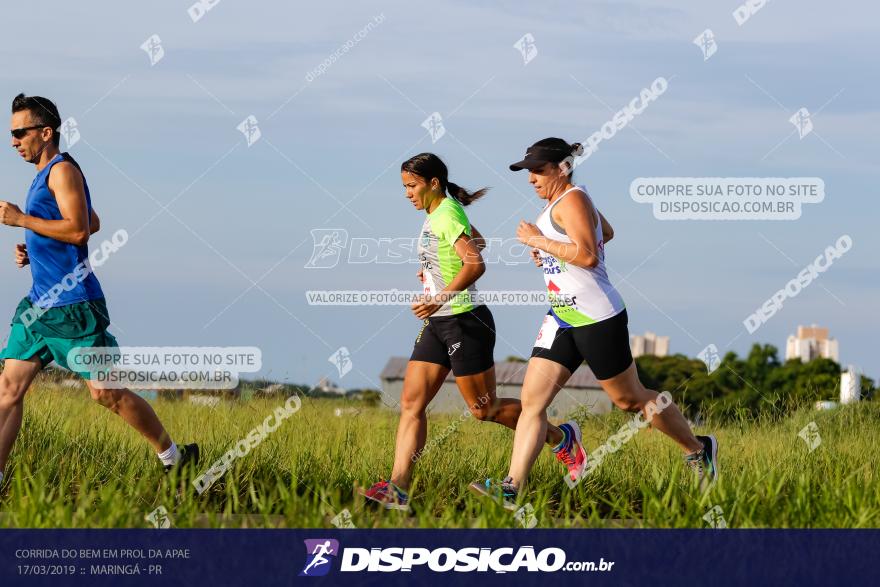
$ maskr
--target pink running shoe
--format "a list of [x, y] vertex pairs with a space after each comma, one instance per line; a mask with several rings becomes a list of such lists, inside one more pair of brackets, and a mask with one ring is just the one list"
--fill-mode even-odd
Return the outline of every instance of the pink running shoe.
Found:
[[568, 443], [557, 450], [554, 450], [557, 459], [567, 467], [572, 481], [577, 481], [580, 476], [584, 471], [587, 459], [587, 454], [583, 446], [581, 432], [577, 423], [572, 420], [559, 426], [567, 433], [568, 439]]
[[408, 511], [409, 507], [408, 503], [409, 499], [407, 493], [389, 481], [381, 481], [366, 490], [359, 490], [360, 494], [368, 500], [376, 503], [387, 509], [404, 511]]

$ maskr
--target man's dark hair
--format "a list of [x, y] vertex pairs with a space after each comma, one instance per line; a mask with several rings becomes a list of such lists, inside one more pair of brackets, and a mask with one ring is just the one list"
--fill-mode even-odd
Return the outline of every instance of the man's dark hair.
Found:
[[57, 147], [60, 143], [59, 127], [61, 126], [61, 120], [57, 106], [50, 100], [46, 98], [38, 96], [27, 96], [22, 93], [15, 97], [12, 103], [12, 113], [27, 110], [30, 112], [33, 125], [39, 125], [52, 128], [53, 130], [52, 140]]

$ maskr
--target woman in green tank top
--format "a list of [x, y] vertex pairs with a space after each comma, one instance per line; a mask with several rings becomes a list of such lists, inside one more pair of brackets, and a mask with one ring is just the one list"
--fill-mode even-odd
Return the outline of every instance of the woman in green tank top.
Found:
[[[520, 400], [510, 398], [497, 398], [494, 361], [495, 327], [491, 312], [476, 299], [476, 281], [486, 271], [481, 252], [486, 242], [471, 225], [463, 208], [486, 194], [486, 189], [469, 192], [448, 180], [448, 169], [438, 156], [424, 152], [402, 163], [401, 176], [407, 198], [415, 208], [426, 212], [418, 244], [422, 293], [412, 307], [413, 314], [422, 322], [405, 375], [400, 405], [400, 419], [397, 432], [394, 466], [389, 480], [381, 481], [361, 493], [368, 499], [391, 509], [406, 509], [414, 464], [425, 450], [427, 431], [426, 408], [439, 391], [451, 370], [460, 392], [473, 416], [482, 421], [492, 421], [514, 429], [521, 410]], [[564, 435], [552, 426], [548, 433], [548, 442], [558, 444]]]

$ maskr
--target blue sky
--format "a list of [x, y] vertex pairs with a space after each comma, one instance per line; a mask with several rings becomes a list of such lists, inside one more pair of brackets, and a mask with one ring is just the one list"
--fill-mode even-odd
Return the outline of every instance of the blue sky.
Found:
[[[305, 269], [312, 250], [310, 229], [346, 229], [350, 237], [415, 237], [424, 217], [404, 199], [398, 172], [400, 161], [428, 149], [445, 158], [455, 182], [470, 188], [492, 186], [488, 196], [469, 210], [471, 219], [487, 236], [510, 239], [520, 218], [534, 220], [540, 206], [523, 175], [506, 170], [531, 142], [549, 135], [582, 140], [660, 75], [669, 80], [669, 90], [579, 168], [576, 181], [586, 184], [617, 234], [606, 250], [611, 275], [627, 303], [633, 334], [651, 330], [671, 337], [671, 350], [693, 356], [709, 343], [742, 354], [756, 341], [780, 347], [799, 324], [824, 324], [839, 341], [842, 362], [855, 364], [877, 379], [877, 293], [877, 101], [875, 5], [868, 3], [769, 2], [740, 27], [731, 15], [740, 3], [620, 2], [548, 2], [526, 8], [519, 3], [407, 2], [293, 4], [220, 1], [196, 23], [187, 15], [188, 2], [122, 5], [115, 3], [12, 5], [7, 8], [6, 42], [0, 52], [0, 97], [22, 92], [51, 96], [77, 122], [82, 139], [70, 149], [84, 168], [107, 237], [119, 227], [133, 235], [128, 245], [99, 270], [118, 340], [127, 345], [253, 345], [263, 349], [264, 376], [309, 384], [326, 374], [346, 387], [375, 386], [387, 356], [409, 354], [419, 322], [401, 307], [309, 307], [305, 290], [415, 288], [416, 264], [341, 264], [331, 270]], [[827, 189], [824, 203], [808, 205], [798, 221], [663, 222], [628, 196], [632, 179], [651, 176], [822, 177]], [[853, 249], [752, 335], [741, 322], [843, 233], [853, 237]], [[544, 310], [533, 307], [494, 307], [499, 336], [495, 358], [528, 354]], [[0, 307], [11, 313], [29, 286], [29, 275], [12, 265], [12, 244], [24, 241], [20, 229], [0, 229], [0, 251], [8, 250], [8, 262], [0, 264]], [[528, 264], [490, 266], [480, 289], [541, 289], [541, 273]], [[0, 198], [22, 204], [34, 172], [10, 149], [0, 160]], [[385, 18], [310, 84], [305, 76], [380, 14]], [[788, 118], [802, 106], [814, 113], [815, 132], [799, 140]], [[353, 370], [340, 380], [327, 358], [341, 345], [352, 351]], [[236, 126], [249, 115], [256, 116], [263, 137], [249, 148]], [[421, 122], [435, 110], [443, 116], [447, 134], [433, 144]], [[692, 40], [708, 27], [714, 32], [719, 51], [707, 61]], [[533, 34], [538, 54], [527, 66], [512, 45], [526, 33]], [[140, 45], [156, 33], [166, 54], [153, 67]]]

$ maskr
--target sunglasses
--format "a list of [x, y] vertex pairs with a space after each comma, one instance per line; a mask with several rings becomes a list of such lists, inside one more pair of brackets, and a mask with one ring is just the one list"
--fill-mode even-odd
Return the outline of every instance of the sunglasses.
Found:
[[30, 130], [45, 128], [45, 125], [36, 125], [38, 126], [33, 126], [17, 128], [10, 131], [12, 136], [17, 139], [21, 139], [25, 137]]

